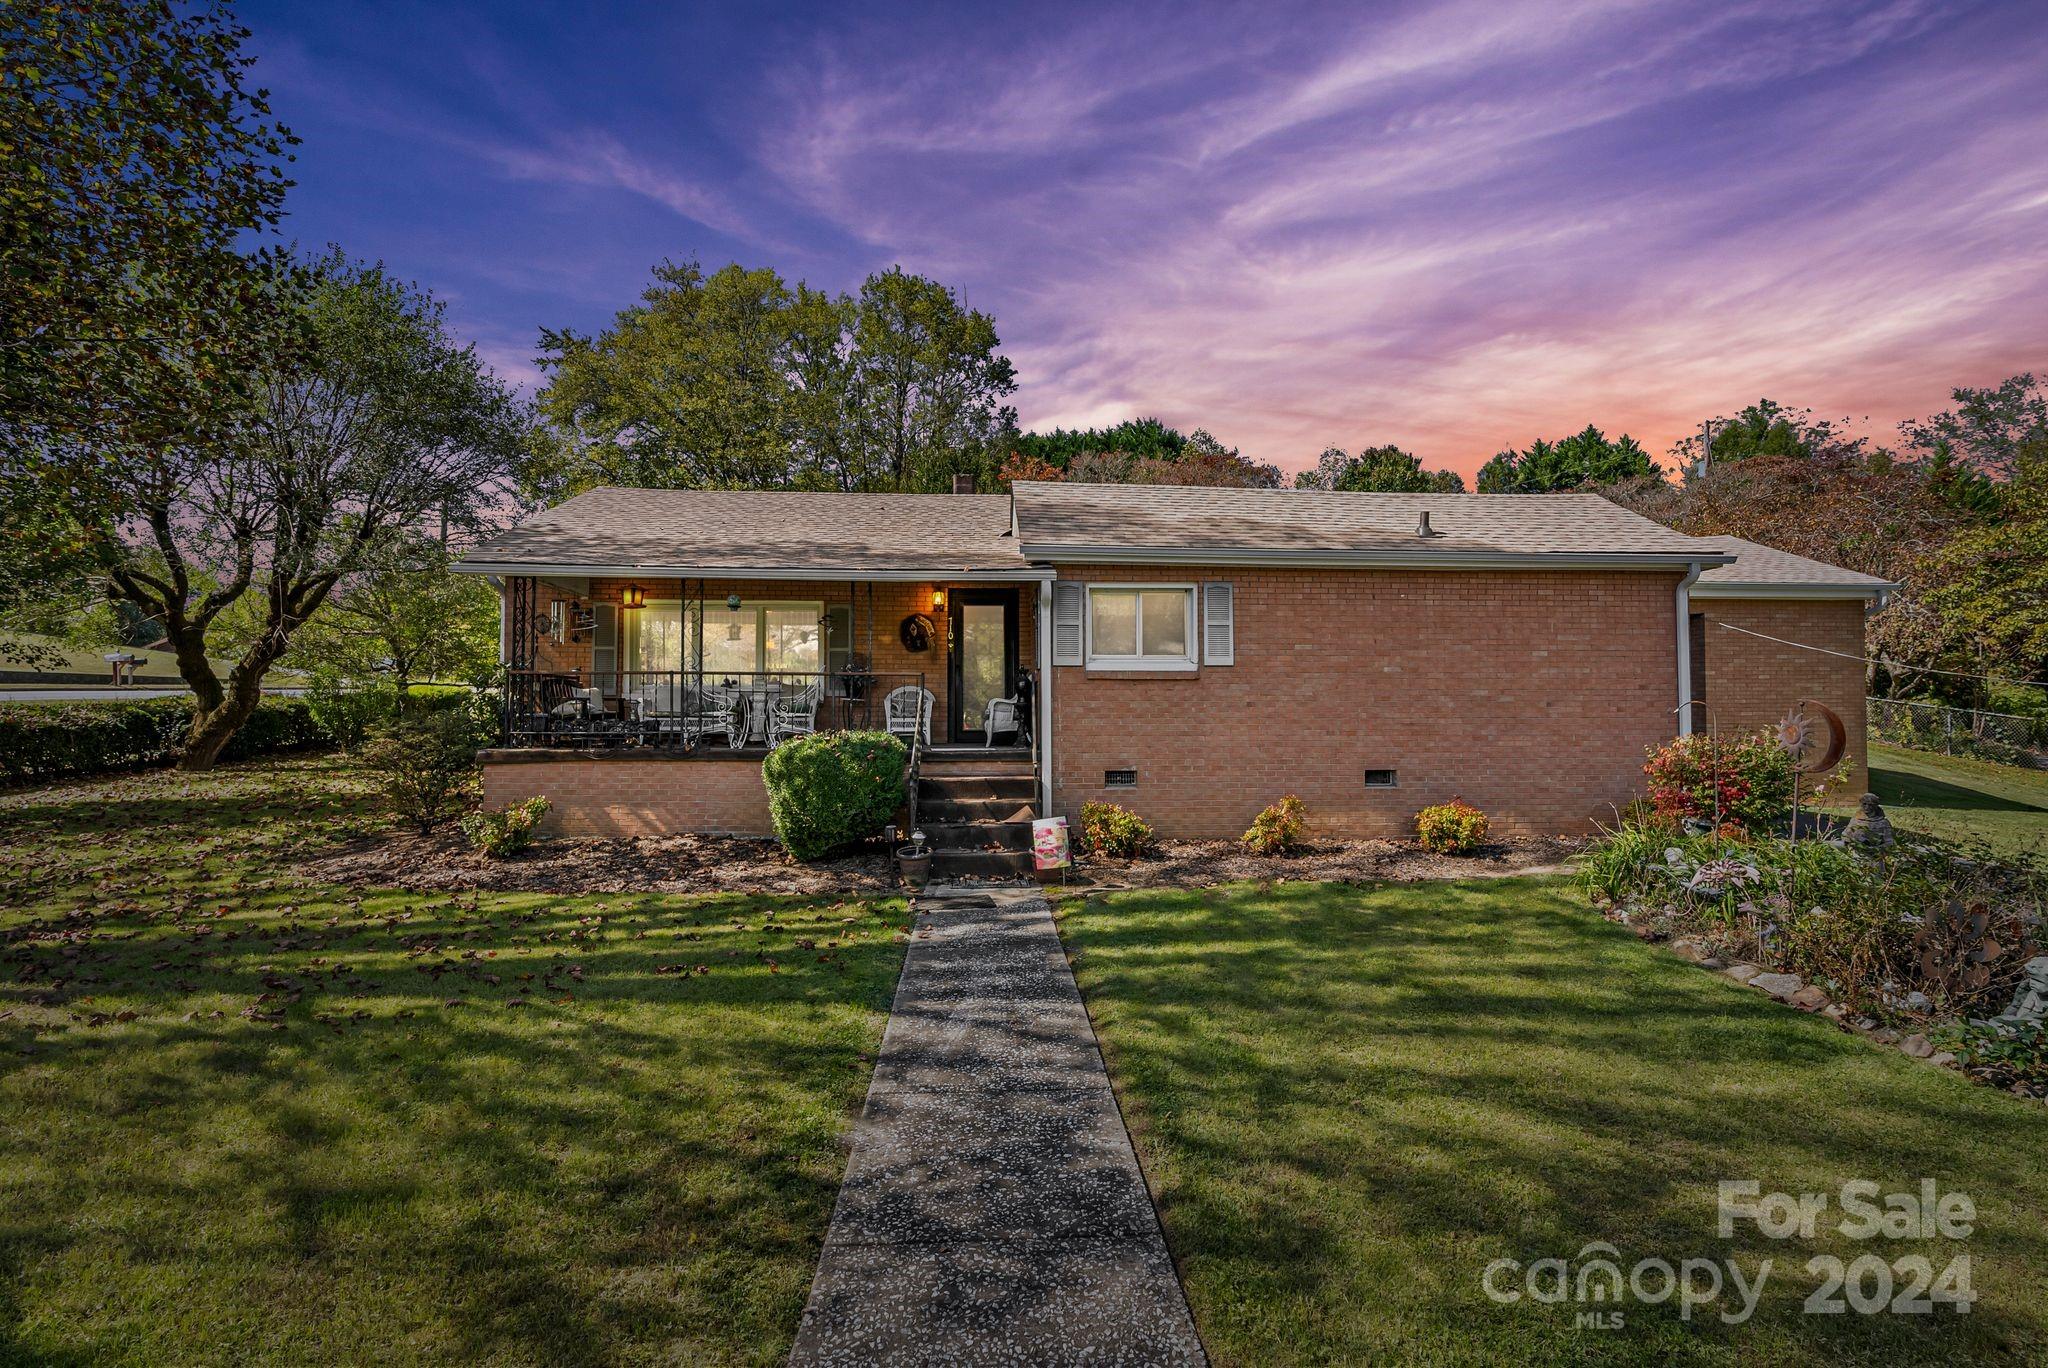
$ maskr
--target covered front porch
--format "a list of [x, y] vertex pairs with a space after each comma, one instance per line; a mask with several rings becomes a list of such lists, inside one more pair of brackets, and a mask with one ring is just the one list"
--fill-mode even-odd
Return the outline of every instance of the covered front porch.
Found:
[[830, 730], [888, 729], [921, 749], [1036, 758], [1042, 726], [1042, 579], [881, 575], [834, 580], [755, 575], [746, 578], [513, 575], [501, 580], [504, 677], [501, 746], [558, 751], [644, 749], [721, 759], [756, 758], [795, 736]]

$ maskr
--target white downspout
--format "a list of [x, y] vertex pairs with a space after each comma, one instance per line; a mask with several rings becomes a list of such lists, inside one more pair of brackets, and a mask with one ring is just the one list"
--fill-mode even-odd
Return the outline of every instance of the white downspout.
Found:
[[1039, 584], [1036, 640], [1039, 678], [1037, 693], [1038, 720], [1036, 725], [1041, 771], [1041, 796], [1040, 817], [1054, 817], [1052, 698], [1053, 671], [1052, 658], [1052, 612], [1053, 586], [1051, 580], [1041, 580]]
[[1692, 669], [1689, 626], [1690, 610], [1690, 589], [1702, 573], [1701, 563], [1693, 562], [1676, 588], [1677, 695], [1678, 699], [1679, 736], [1691, 735], [1693, 730], [1691, 684]]

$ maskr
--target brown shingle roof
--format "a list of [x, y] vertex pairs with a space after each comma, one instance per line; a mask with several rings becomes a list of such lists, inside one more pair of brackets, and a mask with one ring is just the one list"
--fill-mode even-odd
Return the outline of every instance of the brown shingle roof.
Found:
[[[1878, 590], [1887, 582], [1732, 537], [1689, 538], [1592, 495], [1475, 495], [1399, 494], [1019, 482], [1014, 503], [1020, 537], [1010, 537], [1011, 499], [1006, 496], [599, 488], [577, 496], [478, 546], [465, 557], [466, 569], [526, 573], [698, 571], [1019, 572], [1033, 559], [1071, 559], [1101, 550], [1183, 555], [1190, 561], [1262, 554], [1439, 560], [1619, 556], [1660, 563], [1731, 556], [1737, 561], [1705, 570], [1699, 585], [1709, 593], [1735, 584]], [[1417, 537], [1417, 515], [1426, 509], [1439, 536]]]
[[1825, 588], [1866, 591], [1872, 594], [1895, 585], [1881, 578], [1857, 572], [1739, 538], [1719, 536], [1700, 539], [1717, 546], [1736, 557], [1734, 563], [1703, 571], [1697, 587], [1710, 593], [1741, 586], [1763, 586], [1782, 589]]
[[[1204, 552], [1444, 557], [1621, 556], [1682, 560], [1714, 549], [1592, 494], [1456, 495], [1019, 482], [1015, 487], [1019, 539], [1027, 555], [1072, 558], [1093, 549], [1187, 552], [1198, 561]], [[1420, 512], [1427, 510], [1437, 536], [1425, 539], [1415, 535]]]
[[1026, 569], [1009, 532], [1010, 500], [1002, 495], [842, 493], [633, 489], [605, 487], [583, 493], [478, 546], [464, 558], [473, 568], [547, 566], [572, 574], [577, 568], [742, 570], [971, 571]]

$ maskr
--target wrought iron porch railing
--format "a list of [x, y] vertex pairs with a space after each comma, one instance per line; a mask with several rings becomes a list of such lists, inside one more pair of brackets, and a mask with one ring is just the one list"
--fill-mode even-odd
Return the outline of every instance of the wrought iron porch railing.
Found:
[[[759, 749], [814, 731], [889, 729], [887, 697], [898, 690], [926, 691], [923, 673], [779, 671], [660, 670], [505, 670], [501, 686], [501, 741], [505, 746], [574, 748], [642, 746], [689, 750], [704, 748]], [[923, 716], [930, 718], [931, 706], [927, 690]]]

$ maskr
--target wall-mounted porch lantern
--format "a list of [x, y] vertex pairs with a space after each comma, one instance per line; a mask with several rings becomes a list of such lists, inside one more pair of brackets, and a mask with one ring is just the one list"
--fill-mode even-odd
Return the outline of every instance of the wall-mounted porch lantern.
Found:
[[932, 592], [931, 605], [934, 612], [944, 612], [947, 602], [947, 594], [945, 588], [935, 587]]
[[645, 590], [636, 584], [628, 584], [621, 591], [620, 601], [622, 609], [633, 610], [643, 608], [645, 601]]

